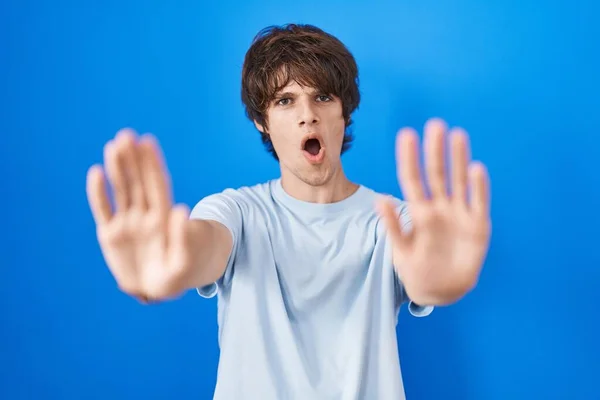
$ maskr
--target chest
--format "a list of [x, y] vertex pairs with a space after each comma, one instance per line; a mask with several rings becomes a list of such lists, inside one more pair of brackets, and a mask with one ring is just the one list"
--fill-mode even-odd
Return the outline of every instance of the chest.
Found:
[[264, 243], [270, 247], [270, 259], [267, 264], [270, 271], [263, 271], [276, 279], [290, 312], [295, 315], [302, 315], [305, 311], [313, 314], [319, 310], [329, 315], [343, 311], [361, 291], [361, 287], [372, 273], [374, 268], [380, 268], [381, 253], [383, 249], [380, 238], [377, 233], [378, 221], [373, 218], [349, 218], [341, 220], [300, 223], [289, 221], [283, 221], [268, 230], [269, 236]]
[[291, 269], [307, 276], [340, 272], [343, 271], [347, 272], [363, 266], [369, 261], [378, 240], [377, 230], [378, 222], [375, 218], [361, 217], [352, 218], [348, 217], [335, 220], [319, 220], [302, 223], [297, 221], [283, 220], [269, 227], [270, 237], [270, 244], [275, 262], [283, 269]]

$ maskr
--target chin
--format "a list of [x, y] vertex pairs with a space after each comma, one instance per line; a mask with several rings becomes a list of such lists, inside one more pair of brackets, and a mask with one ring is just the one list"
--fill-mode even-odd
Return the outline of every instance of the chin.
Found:
[[317, 187], [322, 186], [330, 182], [334, 178], [335, 174], [335, 170], [328, 166], [320, 165], [319, 168], [310, 169], [306, 170], [298, 171], [297, 176], [300, 180], [309, 185]]
[[293, 175], [294, 179], [307, 185], [314, 187], [318, 187], [326, 185], [336, 178], [341, 166], [326, 157], [320, 163], [312, 163], [307, 161], [303, 155], [292, 163], [279, 162], [283, 172], [281, 173]]
[[311, 186], [315, 187], [319, 187], [324, 185], [330, 181], [330, 177], [319, 175], [310, 175], [306, 176], [303, 176], [299, 178], [305, 183]]

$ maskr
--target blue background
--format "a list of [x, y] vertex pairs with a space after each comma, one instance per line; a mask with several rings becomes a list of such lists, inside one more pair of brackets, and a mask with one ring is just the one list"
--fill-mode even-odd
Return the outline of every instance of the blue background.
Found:
[[320, 2], [223, 1], [220, 5], [189, 1], [12, 1], [0, 4], [0, 151], [2, 220], [0, 313], [0, 399], [210, 399], [215, 382], [218, 356], [215, 300], [204, 300], [191, 292], [178, 301], [146, 308], [118, 291], [101, 258], [85, 196], [86, 168], [101, 160], [103, 146], [121, 126], [156, 133], [165, 150], [177, 200], [191, 206], [203, 196], [224, 188], [256, 183], [277, 176], [277, 163], [263, 150], [258, 134], [243, 113], [239, 93], [240, 68], [253, 34], [266, 25], [294, 22], [313, 23], [340, 37], [352, 50], [360, 66], [363, 102], [355, 117], [356, 145], [344, 158], [349, 177], [380, 191], [401, 195], [395, 178], [394, 135], [402, 125], [421, 127], [428, 117], [439, 116], [471, 133], [474, 156], [487, 163], [492, 178], [494, 231], [489, 257], [478, 288], [459, 304], [436, 310], [429, 318], [415, 319], [403, 310], [397, 332], [408, 399], [600, 399], [596, 378], [600, 375], [600, 325], [597, 306], [600, 302], [599, 208], [600, 44], [597, 9], [590, 1], [458, 1]]

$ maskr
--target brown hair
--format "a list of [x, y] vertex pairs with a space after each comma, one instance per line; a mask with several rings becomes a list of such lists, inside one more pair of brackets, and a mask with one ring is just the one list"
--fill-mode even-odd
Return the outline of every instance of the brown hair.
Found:
[[[247, 117], [261, 125], [267, 129], [266, 113], [268, 106], [278, 92], [292, 80], [303, 86], [313, 87], [325, 94], [335, 96], [341, 99], [343, 116], [346, 123], [346, 130], [342, 147], [342, 154], [349, 148], [353, 138], [348, 129], [352, 123], [351, 114], [359, 107], [360, 97], [358, 86], [358, 69], [354, 57], [341, 41], [335, 37], [312, 25], [287, 24], [282, 26], [269, 26], [258, 32], [246, 54], [242, 72], [242, 101], [245, 107]], [[278, 160], [277, 156], [267, 132], [261, 133], [262, 141], [268, 151]]]

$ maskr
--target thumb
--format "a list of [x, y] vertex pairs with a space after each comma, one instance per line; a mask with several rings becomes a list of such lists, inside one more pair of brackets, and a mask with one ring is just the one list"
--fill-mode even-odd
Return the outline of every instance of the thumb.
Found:
[[377, 200], [376, 208], [384, 223], [389, 236], [395, 246], [405, 247], [408, 239], [407, 235], [403, 230], [400, 223], [400, 218], [396, 210], [395, 204], [386, 196]]

